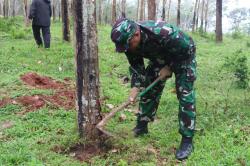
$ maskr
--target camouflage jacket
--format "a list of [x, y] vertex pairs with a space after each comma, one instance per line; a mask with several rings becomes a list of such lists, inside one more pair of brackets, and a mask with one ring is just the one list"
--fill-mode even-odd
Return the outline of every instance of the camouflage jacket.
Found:
[[140, 22], [136, 23], [140, 26], [141, 36], [141, 41], [139, 46], [135, 52], [131, 52], [127, 51], [125, 53], [130, 64], [130, 71], [132, 79], [131, 84], [132, 87], [140, 87], [142, 82], [145, 71], [144, 62], [143, 58], [149, 59], [151, 61], [160, 61], [165, 64], [178, 63], [184, 60], [186, 60], [193, 56], [195, 52], [195, 45], [192, 38], [188, 36], [188, 35], [184, 33], [178, 28], [165, 22], [147, 21], [143, 21], [145, 22]]

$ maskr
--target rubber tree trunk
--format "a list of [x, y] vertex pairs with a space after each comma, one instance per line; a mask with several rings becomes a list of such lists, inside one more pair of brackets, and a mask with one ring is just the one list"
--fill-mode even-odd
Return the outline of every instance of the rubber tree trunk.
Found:
[[99, 11], [98, 16], [98, 23], [101, 24], [102, 24], [102, 20], [103, 10], [102, 4], [103, 6], [102, 1], [103, 0], [99, 0], [99, 9], [98, 13]]
[[139, 9], [140, 4], [140, 0], [137, 0], [137, 7], [136, 16], [136, 20], [139, 20], [139, 14], [140, 10], [139, 12], [140, 7]]
[[23, 6], [24, 18], [24, 22], [26, 26], [28, 26], [29, 20], [28, 16], [29, 14], [29, 0], [23, 0]]
[[139, 20], [141, 20], [141, 22], [144, 18], [144, 9], [145, 11], [144, 6], [145, 0], [141, 0], [140, 3], [140, 15]]
[[70, 41], [70, 32], [69, 19], [69, 15], [68, 0], [61, 0], [61, 6], [62, 20], [62, 24], [63, 40], [66, 41]]
[[205, 4], [205, 0], [202, 0], [202, 7], [201, 12], [201, 16], [200, 29], [199, 28], [200, 33], [203, 33], [204, 31], [203, 27], [204, 23], [204, 10]]
[[169, 0], [168, 13], [167, 18], [169, 22], [170, 19], [170, 14], [171, 4], [171, 0]]
[[78, 127], [80, 136], [83, 137], [84, 136], [93, 140], [100, 138], [99, 132], [96, 128], [96, 124], [101, 120], [100, 110], [101, 110], [99, 99], [99, 78], [98, 55], [97, 36], [97, 32], [95, 18], [95, 1], [91, 0], [74, 0], [75, 15], [74, 20], [75, 28], [75, 32], [74, 36], [75, 40], [75, 47], [76, 69], [76, 88], [78, 120]]
[[112, 24], [114, 24], [116, 20], [116, 0], [113, 0], [112, 3]]
[[61, 1], [59, 0], [58, 5], [58, 13], [59, 21], [61, 21]]
[[180, 26], [180, 10], [181, 0], [178, 0], [177, 14], [177, 26]]
[[53, 20], [55, 23], [56, 19], [56, 0], [53, 0], [52, 3], [52, 14]]
[[163, 21], [165, 21], [166, 15], [166, 0], [163, 0], [162, 7], [162, 16], [161, 17]]
[[2, 9], [3, 9], [2, 5], [3, 7], [2, 2], [3, 1], [0, 1], [0, 15], [3, 15]]
[[205, 17], [205, 26], [204, 31], [207, 32], [208, 22], [208, 16], [209, 4], [209, 0], [207, 0], [206, 6]]
[[216, 42], [221, 42], [223, 41], [222, 28], [222, 0], [216, 0]]
[[148, 0], [148, 19], [151, 20], [155, 20], [156, 16], [156, 4], [155, 0]]
[[200, 0], [198, 0], [198, 2], [197, 13], [196, 11], [197, 14], [195, 26], [196, 32], [198, 29], [199, 16], [200, 4]]
[[126, 0], [122, 0], [121, 3], [121, 5], [122, 17], [124, 17], [125, 19], [126, 15]]
[[12, 3], [13, 3], [12, 6], [12, 17], [15, 17], [16, 13], [15, 9], [16, 11], [16, 0], [13, 0]]
[[195, 26], [196, 14], [198, 0], [196, 0], [195, 3], [193, 16], [192, 25], [192, 32], [196, 31], [195, 30]]
[[9, 0], [4, 0], [3, 5], [3, 14], [4, 18], [8, 18], [9, 14]]

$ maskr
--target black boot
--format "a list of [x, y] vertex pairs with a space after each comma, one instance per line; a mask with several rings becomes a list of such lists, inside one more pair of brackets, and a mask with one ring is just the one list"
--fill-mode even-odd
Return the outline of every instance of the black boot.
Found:
[[137, 124], [135, 128], [133, 129], [135, 137], [137, 137], [148, 133], [148, 122], [146, 121], [141, 121], [137, 122]]
[[183, 137], [182, 138], [181, 143], [179, 148], [176, 152], [176, 159], [181, 160], [187, 159], [188, 157], [192, 152], [194, 148], [193, 146], [192, 139], [193, 138]]

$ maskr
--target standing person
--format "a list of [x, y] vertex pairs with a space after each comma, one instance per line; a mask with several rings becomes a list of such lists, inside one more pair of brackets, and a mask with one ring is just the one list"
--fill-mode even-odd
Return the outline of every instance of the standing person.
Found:
[[[184, 33], [176, 27], [165, 22], [147, 21], [137, 23], [131, 20], [123, 18], [116, 21], [111, 32], [111, 40], [115, 43], [117, 52], [124, 52], [126, 55], [130, 65], [131, 81], [130, 101], [134, 102], [137, 95], [141, 88], [145, 88], [157, 78], [164, 70], [165, 66], [169, 66], [170, 70], [175, 74], [175, 80], [177, 96], [179, 103], [179, 112], [178, 116], [179, 120], [179, 132], [182, 136], [180, 146], [175, 155], [178, 160], [187, 159], [193, 150], [193, 139], [195, 127], [196, 112], [195, 99], [195, 93], [193, 88], [194, 82], [196, 79], [196, 74], [195, 45], [191, 37]], [[153, 121], [157, 110], [165, 83], [165, 81], [162, 81], [155, 86], [146, 95], [140, 98], [139, 105], [139, 112], [137, 116], [137, 125], [133, 130], [136, 137], [148, 133], [148, 122]], [[145, 69], [144, 62], [144, 58], [149, 60], [148, 66]]]
[[50, 26], [51, 22], [50, 18], [52, 13], [51, 8], [51, 4], [50, 0], [33, 0], [31, 5], [30, 10], [29, 19], [33, 20], [32, 21], [32, 24], [33, 34], [36, 42], [39, 47], [43, 45], [40, 32], [42, 30], [43, 39], [45, 48], [50, 48]]

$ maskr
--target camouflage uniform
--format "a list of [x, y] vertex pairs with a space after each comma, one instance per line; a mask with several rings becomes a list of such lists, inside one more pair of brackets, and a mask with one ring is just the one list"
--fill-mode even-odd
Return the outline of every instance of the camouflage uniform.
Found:
[[[193, 86], [196, 76], [195, 46], [192, 38], [176, 27], [165, 22], [147, 21], [135, 23], [140, 27], [141, 37], [141, 41], [139, 46], [136, 50], [136, 52], [132, 52], [126, 51], [125, 53], [130, 64], [131, 82], [131, 86], [141, 88], [146, 87], [156, 79], [159, 75], [159, 71], [166, 65], [170, 66], [175, 75], [176, 91], [179, 102], [179, 132], [184, 136], [189, 137], [193, 137], [194, 133], [196, 113], [195, 100], [195, 94]], [[153, 121], [156, 113], [165, 83], [165, 81], [162, 81], [144, 96], [140, 98], [139, 107], [138, 121]], [[144, 58], [149, 60], [147, 68], [144, 65]]]

